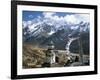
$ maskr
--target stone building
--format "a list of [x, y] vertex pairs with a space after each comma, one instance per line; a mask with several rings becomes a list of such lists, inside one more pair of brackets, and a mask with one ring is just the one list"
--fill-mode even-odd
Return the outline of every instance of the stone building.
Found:
[[54, 43], [51, 41], [48, 45], [48, 50], [46, 52], [46, 58], [45, 63], [46, 65], [44, 66], [49, 67], [54, 63], [55, 63], [55, 56], [54, 47]]

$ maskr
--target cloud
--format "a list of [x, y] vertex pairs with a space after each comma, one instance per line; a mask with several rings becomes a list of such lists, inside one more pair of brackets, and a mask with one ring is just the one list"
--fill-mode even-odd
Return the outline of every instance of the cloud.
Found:
[[27, 25], [27, 22], [25, 21], [22, 22], [23, 27], [24, 29]]
[[75, 14], [71, 15], [67, 15], [64, 17], [65, 21], [69, 24], [78, 24], [79, 22], [79, 20], [77, 18]]
[[90, 15], [88, 14], [78, 14], [76, 15], [79, 20], [86, 22], [90, 22]]
[[90, 17], [89, 14], [74, 14], [72, 15], [67, 15], [64, 17], [67, 23], [72, 24], [78, 24], [83, 21], [84, 22], [89, 22], [90, 18], [89, 20]]
[[30, 20], [28, 21], [23, 21], [22, 24], [24, 28], [32, 24], [32, 21]]
[[33, 18], [33, 15], [30, 15], [27, 17], [32, 18]]
[[48, 19], [60, 22], [66, 22], [68, 24], [78, 24], [82, 21], [85, 22], [89, 22], [89, 14], [73, 14], [69, 15], [71, 14], [67, 14], [64, 16], [57, 16], [59, 15], [55, 12], [43, 12], [43, 14], [44, 18], [48, 18]]
[[44, 19], [45, 18], [50, 18], [55, 14], [57, 13], [54, 12], [43, 12]]
[[47, 18], [53, 20], [59, 21], [64, 19], [64, 17], [62, 17], [58, 16], [56, 12], [43, 12], [44, 19], [45, 18]]
[[32, 21], [27, 21], [27, 24], [30, 25], [32, 24]]

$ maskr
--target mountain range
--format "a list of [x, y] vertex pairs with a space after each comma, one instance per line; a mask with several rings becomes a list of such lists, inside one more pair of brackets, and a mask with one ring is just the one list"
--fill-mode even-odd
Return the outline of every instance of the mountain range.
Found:
[[[66, 46], [66, 45], [68, 42], [69, 38], [75, 38], [80, 37], [83, 43], [82, 43], [84, 48], [84, 52], [87, 53], [89, 52], [89, 30], [90, 25], [89, 22], [85, 22], [81, 21], [80, 22], [79, 24], [71, 24], [67, 23], [64, 21], [59, 21], [47, 19], [45, 20], [40, 20], [24, 21], [23, 24], [23, 42], [26, 43], [27, 43], [39, 46], [40, 47], [46, 47], [51, 40], [54, 43], [55, 49], [62, 49], [64, 50]], [[75, 44], [77, 44], [77, 40], [76, 40], [71, 44], [70, 48], [72, 52], [78, 52], [78, 50], [79, 46], [77, 45]], [[86, 46], [87, 44], [88, 46]]]

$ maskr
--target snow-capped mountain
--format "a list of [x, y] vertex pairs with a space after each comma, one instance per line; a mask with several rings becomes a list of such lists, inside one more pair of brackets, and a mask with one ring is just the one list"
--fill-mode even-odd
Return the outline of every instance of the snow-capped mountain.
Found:
[[[28, 21], [24, 21], [23, 24], [23, 41], [26, 42], [33, 44], [37, 44], [41, 46], [41, 45], [43, 46], [47, 45], [50, 41], [54, 41], [53, 42], [55, 46], [55, 49], [66, 49], [66, 46], [69, 40], [69, 38], [73, 38], [72, 39], [82, 36], [82, 41], [83, 39], [84, 45], [86, 48], [87, 46], [85, 46], [86, 44], [89, 44], [89, 29], [90, 25], [89, 22], [86, 22], [80, 21], [80, 23], [76, 24], [70, 24], [65, 21], [61, 20], [63, 21], [58, 20], [54, 20], [46, 18], [47, 19], [43, 19]], [[75, 42], [74, 40], [74, 42], [70, 44], [71, 48], [71, 51], [69, 46], [69, 49], [70, 51], [77, 52], [78, 46], [78, 45], [76, 47], [76, 44], [78, 44], [76, 40]], [[84, 50], [88, 51], [88, 48]], [[74, 45], [75, 44], [75, 47], [71, 45]], [[60, 47], [59, 45], [60, 43]], [[76, 49], [73, 49], [74, 48]], [[73, 51], [74, 50], [76, 51]]]
[[68, 35], [69, 36], [77, 35], [75, 36], [79, 35], [80, 32], [85, 32], [89, 30], [89, 23], [87, 22], [81, 22], [78, 24], [68, 24], [66, 21], [54, 20], [46, 18], [47, 19], [39, 20], [25, 21], [27, 22], [23, 21], [23, 31], [24, 41], [26, 41], [30, 39], [31, 38], [35, 38], [35, 39], [43, 37], [47, 38], [51, 36], [55, 33], [59, 31], [64, 29], [64, 30], [68, 31], [66, 32]]

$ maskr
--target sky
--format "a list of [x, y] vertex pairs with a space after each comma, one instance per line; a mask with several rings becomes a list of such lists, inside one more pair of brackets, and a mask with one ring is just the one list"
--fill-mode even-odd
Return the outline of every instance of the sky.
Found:
[[43, 18], [43, 17], [47, 17], [54, 16], [63, 17], [67, 15], [72, 15], [76, 13], [72, 13], [62, 12], [49, 12], [35, 11], [23, 11], [23, 21], [33, 20], [34, 19], [39, 17], [39, 16]]
[[27, 25], [38, 23], [47, 21], [48, 25], [50, 23], [51, 24], [55, 24], [56, 21], [58, 25], [59, 23], [63, 24], [67, 24], [65, 23], [69, 24], [73, 24], [71, 25], [78, 24], [83, 21], [84, 22], [90, 22], [90, 18], [89, 14], [85, 14], [84, 12], [84, 14], [80, 13], [79, 15], [79, 13], [75, 13], [63, 12], [48, 12], [44, 11], [46, 12], [42, 11], [23, 11], [22, 14], [22, 19], [24, 27]]

